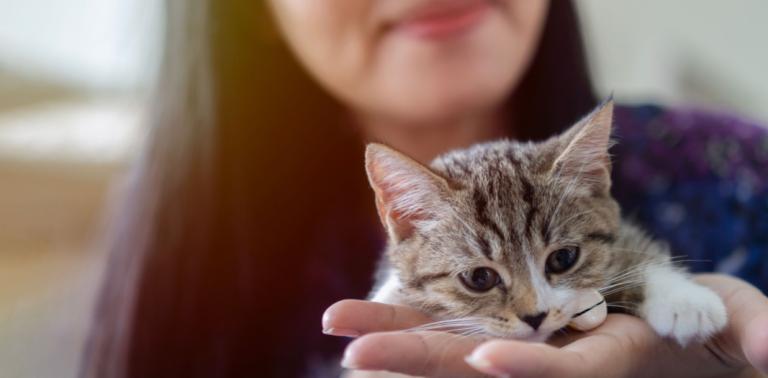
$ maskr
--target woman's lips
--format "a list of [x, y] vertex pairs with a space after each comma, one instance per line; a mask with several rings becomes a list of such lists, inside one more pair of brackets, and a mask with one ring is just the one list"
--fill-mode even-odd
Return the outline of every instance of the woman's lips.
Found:
[[444, 38], [459, 34], [472, 28], [482, 22], [492, 5], [489, 0], [464, 0], [466, 1], [438, 2], [432, 2], [422, 8], [416, 9], [394, 24], [394, 30], [419, 38], [430, 39]]

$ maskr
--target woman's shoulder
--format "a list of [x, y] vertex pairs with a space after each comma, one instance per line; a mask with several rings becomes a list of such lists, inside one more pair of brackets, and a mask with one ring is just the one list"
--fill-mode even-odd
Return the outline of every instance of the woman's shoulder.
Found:
[[764, 189], [768, 183], [767, 169], [768, 165], [768, 128], [754, 121], [733, 114], [690, 107], [667, 108], [656, 105], [620, 106], [616, 108], [615, 115], [617, 147], [616, 153], [621, 155], [630, 174], [638, 179], [647, 179], [653, 176], [667, 176], [679, 180], [717, 180], [743, 183], [758, 189]]
[[730, 129], [734, 128], [741, 133], [756, 133], [765, 135], [766, 125], [732, 111], [725, 110], [693, 105], [683, 106], [665, 106], [651, 103], [630, 105], [618, 104], [615, 108], [615, 117], [620, 127], [622, 123], [638, 125], [648, 124], [654, 121], [664, 122], [678, 129], [717, 130]]
[[666, 108], [653, 105], [616, 107], [615, 115], [617, 145], [614, 149], [613, 193], [622, 206], [625, 214], [641, 224], [655, 236], [668, 241], [675, 252], [697, 261], [692, 263], [694, 270], [703, 271], [715, 270], [735, 274], [747, 279], [768, 291], [768, 260], [763, 256], [768, 247], [768, 129], [758, 123], [736, 115], [693, 108]]

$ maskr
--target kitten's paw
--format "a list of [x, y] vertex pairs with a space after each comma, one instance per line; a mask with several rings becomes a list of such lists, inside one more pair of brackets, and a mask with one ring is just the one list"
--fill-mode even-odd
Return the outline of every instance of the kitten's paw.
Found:
[[727, 314], [726, 309], [720, 297], [709, 289], [687, 280], [678, 283], [672, 287], [651, 287], [646, 293], [647, 297], [640, 309], [640, 313], [658, 334], [667, 337], [673, 337], [682, 347], [693, 341], [703, 341], [723, 329], [727, 322]]

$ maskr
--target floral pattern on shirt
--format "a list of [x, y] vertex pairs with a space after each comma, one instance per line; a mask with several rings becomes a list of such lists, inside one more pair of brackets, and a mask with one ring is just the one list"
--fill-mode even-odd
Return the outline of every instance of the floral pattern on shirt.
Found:
[[624, 215], [644, 227], [650, 234], [669, 243], [673, 253], [688, 261], [688, 265], [695, 271], [718, 271], [740, 276], [768, 292], [768, 129], [736, 117], [709, 113], [693, 109], [666, 110], [656, 106], [617, 107], [615, 119], [617, 144], [612, 151], [614, 164], [614, 194], [622, 206]]

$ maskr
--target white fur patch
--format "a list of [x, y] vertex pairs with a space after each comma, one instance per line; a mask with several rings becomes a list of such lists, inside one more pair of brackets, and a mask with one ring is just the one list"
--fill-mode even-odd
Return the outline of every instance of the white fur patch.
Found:
[[390, 271], [383, 285], [378, 288], [372, 296], [370, 300], [374, 302], [393, 304], [397, 304], [396, 298], [398, 291], [401, 287], [401, 284], [394, 271]]
[[552, 288], [544, 276], [537, 267], [532, 255], [529, 254], [526, 258], [527, 263], [531, 279], [531, 283], [537, 298], [537, 312], [545, 312], [549, 310], [555, 300], [555, 295]]
[[640, 314], [660, 335], [673, 338], [683, 346], [692, 341], [703, 341], [724, 328], [727, 323], [727, 312], [721, 299], [716, 293], [705, 287], [692, 282], [686, 275], [667, 266], [647, 268], [646, 277], [645, 299], [640, 308]]

